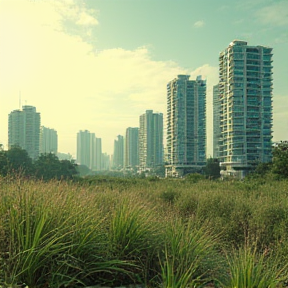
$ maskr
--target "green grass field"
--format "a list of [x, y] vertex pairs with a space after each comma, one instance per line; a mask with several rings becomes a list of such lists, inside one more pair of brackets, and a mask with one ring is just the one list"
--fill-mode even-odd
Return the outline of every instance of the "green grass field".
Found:
[[149, 287], [175, 288], [179, 287], [204, 287], [209, 283], [215, 287], [236, 288], [252, 288], [284, 287], [288, 279], [288, 180], [281, 181], [258, 179], [243, 181], [212, 181], [197, 179], [159, 179], [155, 178], [143, 179], [92, 178], [74, 182], [56, 181], [46, 182], [8, 178], [0, 178], [0, 287], [14, 287], [24, 284], [30, 288], [51, 287], [82, 287], [99, 284], [110, 286], [144, 283]]

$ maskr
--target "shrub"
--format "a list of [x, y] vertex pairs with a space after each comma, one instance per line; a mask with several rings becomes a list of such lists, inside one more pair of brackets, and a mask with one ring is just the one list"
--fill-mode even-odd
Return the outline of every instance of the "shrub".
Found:
[[216, 252], [216, 244], [215, 237], [211, 236], [207, 230], [202, 225], [202, 228], [198, 229], [193, 228], [191, 220], [185, 223], [177, 219], [167, 227], [166, 235], [167, 235], [165, 246], [164, 255], [160, 259], [163, 287], [179, 288], [184, 287], [195, 287], [201, 283], [208, 282], [216, 270], [216, 263], [219, 258]]
[[164, 191], [160, 194], [160, 198], [166, 202], [170, 203], [168, 204], [173, 204], [178, 197], [179, 195], [179, 193], [175, 191], [171, 190], [166, 190], [168, 191]]
[[232, 255], [228, 255], [227, 258], [229, 267], [229, 271], [227, 279], [225, 283], [222, 283], [225, 288], [237, 287], [238, 288], [268, 288], [281, 287], [281, 282], [283, 285], [283, 281], [287, 280], [287, 275], [286, 273], [288, 266], [287, 264], [281, 265], [275, 255], [267, 255], [265, 251], [262, 253], [257, 253], [255, 247], [251, 246], [247, 246], [245, 247], [233, 252]]

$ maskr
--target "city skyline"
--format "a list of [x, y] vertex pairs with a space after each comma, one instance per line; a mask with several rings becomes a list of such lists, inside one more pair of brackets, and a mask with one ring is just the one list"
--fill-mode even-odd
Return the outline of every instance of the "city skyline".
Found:
[[288, 84], [286, 80], [288, 75], [288, 58], [286, 54], [288, 47], [288, 21], [285, 12], [288, 8], [288, 2], [263, 0], [233, 2], [227, 0], [202, 2], [183, 0], [180, 5], [175, 1], [114, 1], [94, 0], [78, 1], [66, 0], [52, 1], [0, 0], [0, 100], [0, 141], [7, 149], [8, 139], [8, 114], [17, 108], [21, 96], [21, 103], [36, 107], [41, 114], [41, 125], [54, 128], [58, 133], [60, 152], [76, 155], [76, 135], [79, 130], [94, 131], [102, 140], [103, 151], [112, 154], [113, 148], [113, 140], [117, 134], [124, 135], [126, 127], [138, 127], [138, 117], [148, 109], [162, 113], [166, 117], [166, 83], [180, 74], [191, 75], [192, 80], [200, 74], [207, 82], [207, 156], [212, 155], [212, 87], [218, 83], [218, 63], [219, 53], [235, 39], [247, 41], [251, 45], [261, 45], [273, 48], [273, 131], [273, 141], [288, 140]]

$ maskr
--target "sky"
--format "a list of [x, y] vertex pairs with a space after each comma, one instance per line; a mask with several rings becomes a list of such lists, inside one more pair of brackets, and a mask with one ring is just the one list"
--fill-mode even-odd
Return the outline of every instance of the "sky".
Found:
[[198, 75], [207, 80], [207, 156], [212, 154], [212, 90], [218, 79], [218, 55], [235, 39], [245, 40], [250, 45], [261, 45], [273, 48], [273, 119], [273, 141], [288, 140], [288, 0], [164, 0], [0, 0], [0, 141], [7, 149], [8, 137], [8, 114], [22, 105], [33, 105], [41, 115], [41, 125], [58, 130], [58, 151], [76, 156], [76, 135], [79, 130], [88, 130], [102, 140], [102, 151], [113, 154], [113, 143], [117, 135], [125, 135], [126, 127], [139, 127], [139, 116], [149, 109], [166, 114], [166, 84], [180, 74], [189, 74], [193, 80]]

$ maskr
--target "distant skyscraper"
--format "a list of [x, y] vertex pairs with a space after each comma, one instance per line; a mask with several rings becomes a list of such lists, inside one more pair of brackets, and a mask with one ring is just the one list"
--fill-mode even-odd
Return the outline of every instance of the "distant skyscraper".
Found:
[[36, 107], [24, 105], [21, 110], [16, 110], [12, 111], [9, 115], [8, 124], [8, 142], [9, 150], [13, 146], [18, 146], [26, 150], [29, 156], [33, 159], [39, 158], [39, 151], [40, 129], [40, 113], [36, 112]]
[[114, 140], [114, 147], [113, 164], [114, 168], [118, 169], [122, 169], [124, 166], [124, 138], [122, 135], [118, 135], [116, 140]]
[[82, 130], [77, 133], [77, 163], [81, 165], [86, 165], [89, 169], [93, 169], [95, 156], [94, 149], [95, 145], [94, 144], [95, 138], [95, 134], [91, 133], [87, 130], [83, 131]]
[[272, 92], [272, 48], [261, 46], [248, 46], [246, 41], [234, 40], [224, 51], [220, 53], [219, 62], [219, 96], [221, 108], [220, 115], [221, 137], [219, 143], [219, 149], [221, 165], [226, 166], [228, 172], [237, 169], [249, 169], [259, 162], [270, 162], [272, 159]]
[[139, 165], [139, 147], [138, 143], [139, 133], [139, 128], [137, 127], [131, 128], [133, 127], [130, 127], [126, 129], [125, 148], [125, 167], [135, 167]]
[[213, 85], [213, 158], [219, 158], [219, 141], [221, 132], [220, 123], [220, 110], [219, 91], [219, 85], [215, 85], [214, 87]]
[[206, 80], [202, 80], [199, 75], [196, 80], [189, 80], [190, 76], [188, 75], [177, 75], [179, 76], [167, 84], [167, 151], [168, 165], [166, 165], [166, 175], [177, 175], [185, 173], [193, 168], [197, 169], [204, 165], [206, 161]]
[[94, 162], [94, 169], [92, 169], [98, 171], [102, 170], [102, 139], [100, 138], [95, 137], [94, 142], [95, 157]]
[[153, 110], [146, 110], [145, 114], [140, 115], [139, 140], [139, 166], [142, 168], [152, 168], [158, 165], [163, 165], [163, 113], [153, 113]]
[[41, 126], [40, 133], [40, 153], [42, 154], [53, 153], [56, 155], [57, 155], [58, 145], [58, 138], [57, 131], [54, 130], [43, 126]]
[[102, 162], [101, 170], [107, 171], [110, 170], [110, 155], [109, 155], [106, 153], [102, 153], [102, 160], [101, 164]]

